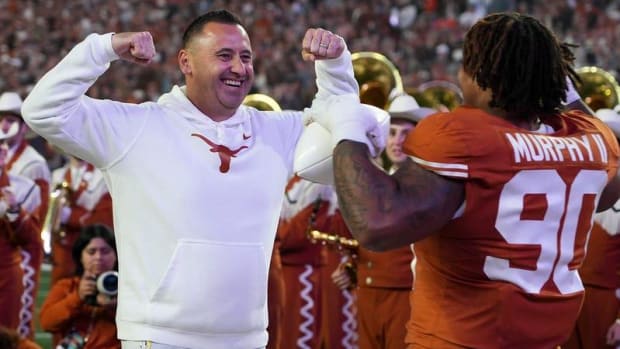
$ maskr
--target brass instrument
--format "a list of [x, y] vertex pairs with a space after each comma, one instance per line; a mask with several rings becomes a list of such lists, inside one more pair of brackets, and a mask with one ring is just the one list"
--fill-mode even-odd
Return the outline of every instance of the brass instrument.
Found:
[[322, 202], [320, 197], [315, 200], [306, 231], [306, 236], [311, 242], [315, 243], [319, 242], [325, 245], [337, 247], [339, 251], [349, 252], [350, 255], [355, 255], [359, 245], [358, 241], [354, 239], [350, 239], [334, 234], [325, 233], [314, 229], [316, 218]]
[[313, 243], [320, 243], [329, 247], [336, 247], [336, 249], [344, 255], [348, 256], [349, 258], [348, 262], [341, 264], [345, 271], [349, 276], [352, 288], [357, 282], [357, 273], [354, 261], [357, 257], [357, 252], [359, 245], [359, 241], [334, 234], [324, 233], [313, 228], [315, 223], [318, 212], [322, 201], [320, 197], [314, 202], [313, 210], [309, 218], [309, 223], [306, 232], [306, 237]]
[[41, 231], [41, 236], [44, 242], [44, 249], [45, 253], [51, 253], [51, 243], [52, 239], [57, 240], [61, 240], [67, 235], [61, 228], [61, 213], [63, 208], [67, 203], [70, 190], [69, 185], [66, 181], [64, 181], [56, 186], [50, 195], [49, 204], [43, 223]]
[[352, 60], [354, 75], [360, 87], [360, 99], [362, 103], [372, 105], [382, 109], [385, 109], [391, 96], [404, 92], [403, 84], [401, 76], [399, 72], [391, 61], [382, 54], [375, 52], [356, 52], [352, 54]]
[[307, 234], [308, 238], [314, 243], [321, 243], [330, 247], [335, 247], [337, 250], [351, 258], [345, 263], [342, 266], [347, 274], [348, 274], [351, 281], [351, 289], [357, 284], [357, 270], [355, 260], [357, 257], [357, 250], [359, 246], [359, 242], [356, 240], [343, 237], [338, 235], [321, 232], [317, 230], [309, 230]]
[[613, 109], [620, 103], [620, 88], [614, 76], [608, 72], [600, 68], [592, 66], [587, 66], [576, 69], [576, 71], [582, 81], [575, 86], [577, 91], [587, 105], [594, 111], [604, 108]]
[[309, 239], [313, 242], [319, 242], [323, 244], [337, 247], [339, 250], [346, 249], [354, 251], [360, 246], [358, 240], [346, 238], [338, 235], [321, 232], [317, 230], [309, 230], [308, 235]]
[[245, 97], [243, 101], [243, 105], [250, 106], [262, 111], [280, 111], [282, 110], [279, 104], [271, 97], [264, 94], [256, 93], [254, 94], [250, 94]]
[[447, 111], [441, 109], [445, 108], [449, 111], [454, 110], [455, 108], [463, 103], [463, 99], [462, 92], [457, 85], [451, 82], [442, 80], [432, 80], [419, 85], [417, 89], [407, 89], [407, 92], [414, 97], [420, 106], [432, 108], [441, 111]]

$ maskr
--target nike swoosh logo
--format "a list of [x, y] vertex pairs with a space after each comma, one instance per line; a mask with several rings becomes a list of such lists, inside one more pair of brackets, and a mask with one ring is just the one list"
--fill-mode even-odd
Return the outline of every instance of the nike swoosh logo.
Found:
[[252, 137], [250, 136], [246, 136], [244, 133], [242, 137], [243, 137], [243, 140], [246, 140]]

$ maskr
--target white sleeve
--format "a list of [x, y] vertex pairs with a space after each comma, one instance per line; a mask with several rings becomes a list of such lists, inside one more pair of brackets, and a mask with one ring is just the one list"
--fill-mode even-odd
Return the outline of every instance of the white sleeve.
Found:
[[316, 82], [318, 91], [315, 99], [325, 99], [333, 95], [354, 94], [359, 95], [359, 87], [354, 75], [351, 54], [347, 48], [343, 52], [338, 58], [326, 60], [319, 60], [315, 62]]
[[310, 108], [305, 108], [303, 116], [304, 124], [308, 124], [309, 120], [315, 119], [314, 115], [321, 115], [326, 114], [329, 103], [339, 100], [340, 96], [346, 95], [350, 97], [352, 95], [359, 99], [359, 86], [354, 76], [351, 54], [347, 48], [343, 52], [338, 58], [327, 60], [320, 60], [315, 62], [316, 82], [318, 90]]
[[85, 96], [86, 91], [108, 68], [111, 61], [119, 59], [112, 47], [111, 39], [112, 33], [102, 35], [92, 34], [76, 46], [52, 69], [40, 79], [24, 102], [22, 109], [23, 118], [33, 131], [39, 134], [68, 153], [83, 159], [101, 168], [106, 167], [124, 154], [144, 125], [148, 108], [143, 106], [106, 100], [98, 100]]

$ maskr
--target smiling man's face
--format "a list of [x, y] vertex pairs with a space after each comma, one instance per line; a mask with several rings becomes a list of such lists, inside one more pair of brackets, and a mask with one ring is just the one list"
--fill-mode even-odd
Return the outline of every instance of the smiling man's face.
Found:
[[181, 69], [185, 75], [189, 99], [198, 97], [199, 101], [191, 100], [206, 114], [217, 121], [231, 116], [242, 103], [252, 86], [254, 75], [251, 45], [247, 32], [239, 25], [210, 22], [205, 25], [200, 34], [193, 38], [186, 49], [181, 50], [179, 57]]

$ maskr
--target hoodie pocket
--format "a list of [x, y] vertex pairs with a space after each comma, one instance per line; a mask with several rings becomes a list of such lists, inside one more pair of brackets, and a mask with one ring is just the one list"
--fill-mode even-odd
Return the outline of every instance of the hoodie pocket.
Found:
[[266, 309], [267, 267], [263, 245], [247, 243], [243, 244], [197, 240], [179, 240], [168, 267], [158, 287], [152, 295], [150, 312], [151, 324], [183, 331], [210, 333], [239, 333], [266, 330]]

